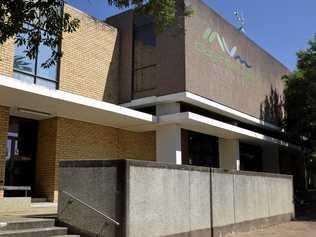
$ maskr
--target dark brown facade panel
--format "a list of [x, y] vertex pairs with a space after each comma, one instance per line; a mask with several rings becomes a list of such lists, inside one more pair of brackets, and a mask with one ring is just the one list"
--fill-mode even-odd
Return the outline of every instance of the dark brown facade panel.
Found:
[[119, 103], [123, 103], [128, 102], [132, 99], [132, 83], [133, 61], [133, 27], [134, 15], [132, 11], [127, 11], [127, 12], [111, 17], [107, 19], [107, 23], [117, 28], [119, 33], [120, 45], [119, 44], [120, 49], [119, 66]]
[[[186, 90], [215, 101], [250, 115], [273, 122], [271, 117], [282, 115], [281, 106], [281, 99], [283, 92], [283, 83], [281, 80], [282, 76], [289, 73], [288, 69], [259, 47], [220, 16], [199, 0], [191, 0], [186, 2], [194, 11], [193, 16], [186, 18], [185, 25], [186, 32], [185, 43], [186, 71]], [[278, 107], [281, 110], [271, 113], [270, 109]], [[276, 116], [272, 113], [278, 113]]]
[[[282, 107], [283, 87], [282, 76], [289, 73], [288, 69], [248, 38], [245, 34], [240, 32], [211, 9], [200, 0], [178, 0], [178, 9], [177, 24], [156, 36], [154, 44], [150, 45], [134, 43], [135, 36], [134, 21], [135, 16], [132, 11], [109, 18], [108, 22], [119, 29], [120, 41], [120, 104], [131, 100], [151, 96], [159, 96], [186, 91], [199, 95], [260, 119], [277, 124], [283, 115]], [[188, 18], [183, 16], [184, 3], [194, 9], [194, 14]]]

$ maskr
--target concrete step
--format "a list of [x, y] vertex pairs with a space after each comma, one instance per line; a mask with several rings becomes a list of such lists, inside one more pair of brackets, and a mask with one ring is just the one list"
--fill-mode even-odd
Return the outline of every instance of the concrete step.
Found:
[[34, 218], [18, 218], [14, 219], [7, 219], [9, 220], [4, 219], [0, 220], [0, 231], [19, 230], [26, 229], [39, 228], [54, 227], [55, 223], [55, 221], [54, 219]]
[[80, 235], [57, 235], [55, 236], [51, 236], [54, 237], [80, 237]]
[[0, 231], [0, 237], [46, 237], [62, 235], [67, 235], [67, 228], [61, 227], [47, 227], [45, 228], [37, 228], [18, 230], [14, 230]]
[[57, 203], [49, 202], [34, 202], [36, 203], [31, 203], [31, 207], [34, 208], [48, 208], [53, 207], [57, 208]]

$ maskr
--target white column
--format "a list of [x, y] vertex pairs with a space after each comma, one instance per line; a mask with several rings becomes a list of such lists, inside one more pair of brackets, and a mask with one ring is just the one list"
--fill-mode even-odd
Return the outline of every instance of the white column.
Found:
[[163, 162], [176, 164], [181, 165], [182, 163], [181, 142], [181, 129], [178, 125], [172, 124], [174, 125], [169, 125], [158, 127], [156, 131], [156, 161], [159, 162]]
[[264, 172], [279, 173], [280, 169], [279, 164], [279, 149], [278, 145], [274, 144], [266, 144], [262, 146], [262, 167]]
[[239, 144], [239, 140], [237, 139], [229, 139], [219, 138], [219, 156], [220, 168], [229, 169], [240, 170], [240, 163]]
[[162, 115], [178, 113], [180, 112], [180, 104], [178, 103], [174, 102], [172, 103], [168, 103], [158, 104], [156, 107], [156, 115]]
[[[157, 162], [163, 162], [176, 164], [181, 165], [182, 163], [181, 139], [181, 128], [175, 124], [170, 125], [162, 126], [156, 129], [156, 158]], [[180, 113], [180, 104], [175, 102], [172, 103], [168, 103], [158, 104], [156, 107], [156, 116], [171, 114]]]

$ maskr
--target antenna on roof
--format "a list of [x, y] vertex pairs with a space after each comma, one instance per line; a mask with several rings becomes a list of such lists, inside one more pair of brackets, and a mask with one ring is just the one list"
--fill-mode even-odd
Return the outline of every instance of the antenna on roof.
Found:
[[234, 14], [238, 23], [240, 24], [240, 27], [237, 29], [241, 32], [245, 33], [245, 20], [243, 12], [240, 13], [238, 9], [237, 8], [234, 12]]

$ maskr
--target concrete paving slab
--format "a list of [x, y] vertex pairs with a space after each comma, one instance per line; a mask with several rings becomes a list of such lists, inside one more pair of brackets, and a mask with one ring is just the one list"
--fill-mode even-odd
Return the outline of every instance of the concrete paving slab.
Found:
[[316, 235], [316, 222], [314, 221], [292, 221], [294, 222], [290, 222], [274, 226], [261, 230], [244, 233], [232, 234], [231, 234], [226, 237], [297, 237], [301, 236], [308, 237], [315, 237]]

